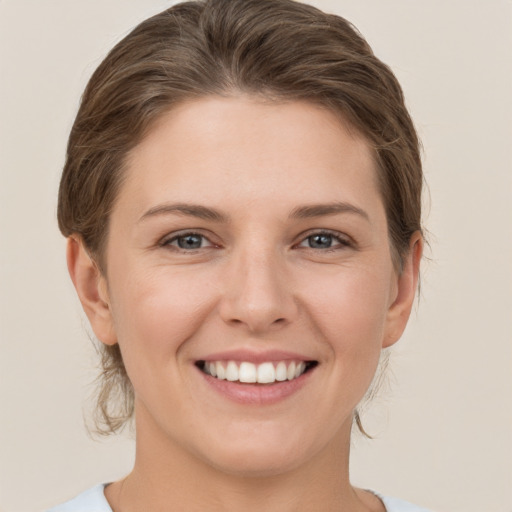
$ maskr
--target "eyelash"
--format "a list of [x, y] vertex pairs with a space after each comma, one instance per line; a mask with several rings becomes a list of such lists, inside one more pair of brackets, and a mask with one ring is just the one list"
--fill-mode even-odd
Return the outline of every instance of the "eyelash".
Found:
[[184, 253], [193, 253], [206, 247], [202, 247], [190, 249], [185, 249], [178, 246], [171, 245], [173, 242], [177, 242], [179, 239], [183, 239], [189, 237], [201, 237], [202, 241], [207, 240], [213, 247], [217, 246], [209, 240], [206, 236], [200, 233], [193, 231], [188, 232], [183, 232], [173, 236], [170, 238], [166, 238], [159, 244], [163, 247], [173, 247], [176, 251]]
[[[203, 234], [193, 231], [176, 234], [170, 238], [166, 238], [159, 243], [160, 246], [165, 247], [172, 247], [175, 251], [183, 253], [194, 253], [202, 249], [204, 249], [218, 246], [212, 242]], [[298, 244], [295, 244], [294, 247], [299, 247], [310, 239], [316, 236], [325, 236], [330, 238], [338, 244], [325, 248], [303, 247], [303, 248], [314, 251], [323, 252], [331, 252], [347, 248], [353, 247], [355, 243], [345, 235], [334, 231], [324, 230], [310, 232], [303, 236]], [[202, 241], [206, 240], [210, 245], [206, 247], [202, 247], [187, 249], [172, 244], [187, 237], [200, 237]]]
[[334, 231], [324, 230], [310, 232], [304, 237], [300, 243], [299, 246], [303, 243], [312, 238], [318, 236], [323, 236], [330, 237], [334, 241], [338, 242], [338, 245], [332, 246], [322, 249], [318, 249], [311, 247], [306, 247], [306, 248], [314, 251], [318, 250], [322, 252], [330, 252], [339, 250], [350, 247], [354, 245], [350, 239], [345, 235]]

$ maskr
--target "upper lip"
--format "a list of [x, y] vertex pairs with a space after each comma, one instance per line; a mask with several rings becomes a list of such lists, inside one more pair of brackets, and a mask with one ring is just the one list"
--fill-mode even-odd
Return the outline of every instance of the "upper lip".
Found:
[[294, 352], [279, 350], [270, 350], [258, 351], [243, 349], [236, 349], [209, 354], [197, 360], [202, 361], [210, 362], [219, 361], [252, 362], [250, 363], [258, 364], [266, 362], [295, 361], [313, 361], [313, 358]]

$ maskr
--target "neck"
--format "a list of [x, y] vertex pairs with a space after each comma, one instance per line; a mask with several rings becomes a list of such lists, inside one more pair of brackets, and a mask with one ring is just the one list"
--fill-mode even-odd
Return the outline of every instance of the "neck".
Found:
[[155, 425], [137, 418], [137, 440], [136, 461], [132, 472], [123, 480], [107, 487], [105, 494], [115, 512], [129, 512], [137, 510], [167, 511], [171, 503], [174, 510], [228, 512], [243, 510], [247, 512], [292, 512], [319, 510], [333, 512], [358, 512], [369, 509], [362, 504], [367, 498], [351, 487], [348, 474], [351, 424], [345, 425], [333, 442], [305, 462], [285, 470], [279, 469], [266, 473], [244, 472], [230, 473], [209, 463], [165, 437]]

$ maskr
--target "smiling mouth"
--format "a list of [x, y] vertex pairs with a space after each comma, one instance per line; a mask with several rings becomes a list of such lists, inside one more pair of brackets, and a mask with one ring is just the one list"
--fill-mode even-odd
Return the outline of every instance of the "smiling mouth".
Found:
[[196, 362], [196, 366], [204, 373], [219, 380], [226, 380], [231, 382], [265, 384], [295, 380], [318, 365], [317, 361], [292, 361], [264, 362], [260, 364], [256, 364], [249, 362], [221, 361], [203, 361]]

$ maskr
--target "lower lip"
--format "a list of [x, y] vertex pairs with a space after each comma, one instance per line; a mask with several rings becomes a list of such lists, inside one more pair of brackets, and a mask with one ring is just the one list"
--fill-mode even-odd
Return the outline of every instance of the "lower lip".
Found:
[[234, 382], [215, 378], [197, 369], [205, 380], [208, 385], [220, 394], [231, 400], [242, 404], [263, 405], [270, 405], [282, 401], [298, 392], [309, 380], [316, 368], [312, 368], [299, 377], [289, 381], [276, 382], [271, 384], [253, 384]]

